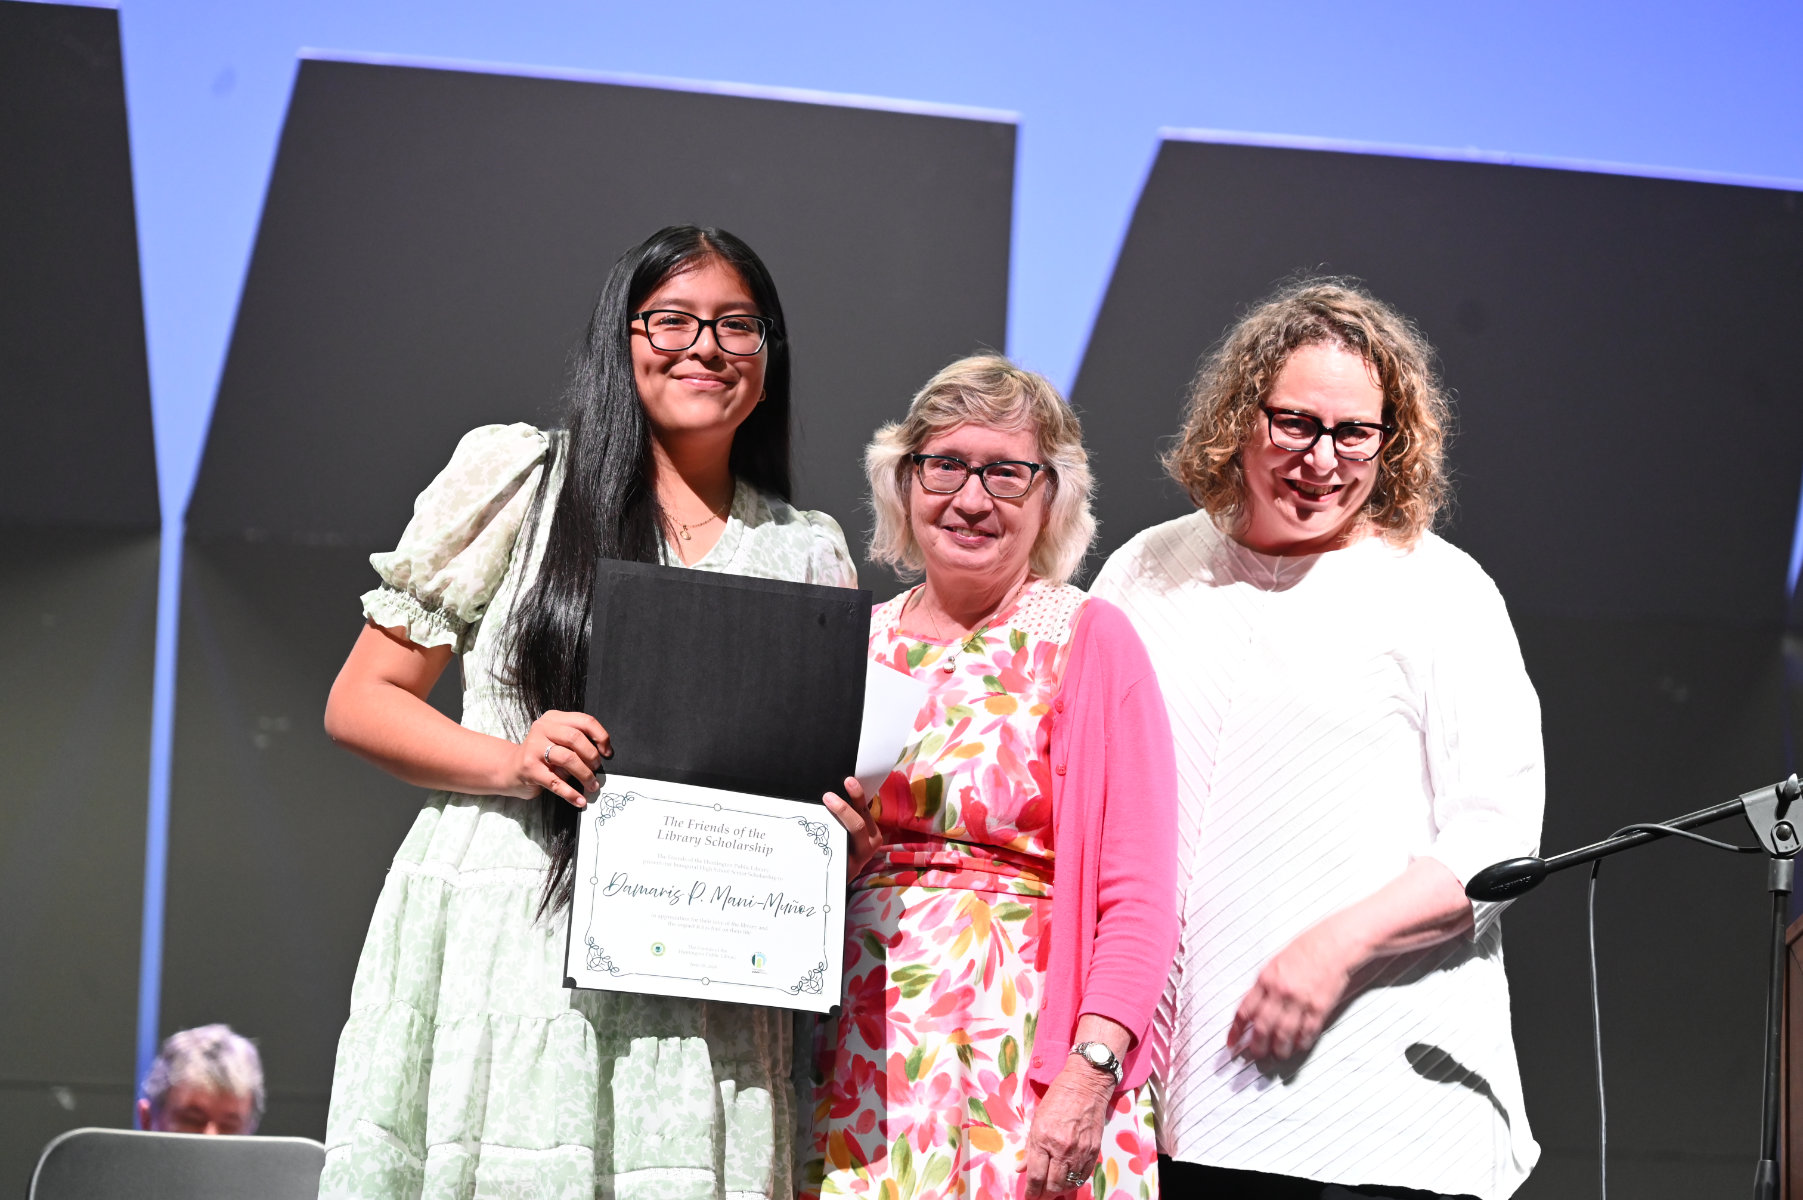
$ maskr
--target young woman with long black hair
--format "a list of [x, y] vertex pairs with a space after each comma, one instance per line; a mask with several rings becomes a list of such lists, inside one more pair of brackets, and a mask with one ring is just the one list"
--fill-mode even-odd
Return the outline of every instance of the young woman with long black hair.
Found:
[[[362, 599], [367, 622], [332, 690], [325, 721], [332, 738], [432, 795], [396, 856], [369, 928], [337, 1057], [321, 1196], [747, 1199], [790, 1196], [796, 1115], [788, 1010], [565, 988], [562, 969], [575, 822], [610, 747], [604, 727], [581, 711], [593, 566], [609, 557], [851, 587], [856, 572], [833, 518], [789, 506], [789, 356], [780, 301], [766, 268], [746, 244], [724, 231], [683, 226], [664, 229], [622, 257], [604, 284], [570, 383], [567, 433], [511, 424], [473, 430], [420, 498], [397, 550], [371, 558], [383, 583]], [[462, 656], [463, 722], [442, 717], [425, 699], [454, 656]]]

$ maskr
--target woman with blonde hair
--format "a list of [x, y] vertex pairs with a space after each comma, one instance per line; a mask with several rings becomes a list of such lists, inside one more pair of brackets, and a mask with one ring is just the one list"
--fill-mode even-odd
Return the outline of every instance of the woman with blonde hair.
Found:
[[1201, 511], [1139, 533], [1105, 564], [1094, 591], [1120, 604], [1147, 643], [1169, 705], [1178, 750], [1181, 944], [1155, 1029], [1163, 1181], [1190, 1194], [1302, 1198], [1458, 1194], [1497, 1200], [1515, 1191], [1539, 1156], [1523, 1114], [1495, 905], [1471, 905], [1462, 886], [1483, 865], [1534, 850], [1545, 790], [1537, 704], [1500, 594], [1471, 558], [1430, 532], [1447, 490], [1442, 458], [1448, 406], [1424, 338], [1396, 312], [1347, 281], [1314, 279], [1289, 286], [1243, 318], [1206, 362], [1192, 393], [1188, 421], [1166, 465]]
[[1144, 1039], [1174, 941], [1174, 774], [1165, 709], [1143, 647], [1119, 611], [1067, 584], [1093, 536], [1089, 470], [1078, 421], [1047, 381], [994, 355], [956, 361], [925, 385], [902, 422], [879, 430], [866, 455], [876, 517], [871, 556], [924, 575], [924, 581], [873, 611], [870, 655], [927, 685], [912, 739], [867, 809], [860, 791], [828, 801], [853, 832], [854, 877], [847, 915], [844, 1007], [823, 1048], [815, 1141], [823, 1196], [1142, 1198], [1156, 1193]]

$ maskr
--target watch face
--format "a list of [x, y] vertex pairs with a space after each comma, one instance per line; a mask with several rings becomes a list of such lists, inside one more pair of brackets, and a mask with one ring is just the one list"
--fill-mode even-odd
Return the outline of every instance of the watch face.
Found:
[[1091, 1063], [1100, 1069], [1112, 1071], [1114, 1056], [1106, 1046], [1099, 1043], [1090, 1043], [1083, 1048], [1083, 1056]]

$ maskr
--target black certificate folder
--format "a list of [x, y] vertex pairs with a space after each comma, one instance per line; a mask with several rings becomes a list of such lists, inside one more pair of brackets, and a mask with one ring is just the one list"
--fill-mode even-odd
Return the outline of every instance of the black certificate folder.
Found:
[[861, 724], [871, 601], [870, 592], [607, 559], [596, 569], [586, 707], [609, 731], [614, 753], [603, 765], [607, 772], [817, 803], [826, 790], [842, 791], [844, 778], [854, 773]]

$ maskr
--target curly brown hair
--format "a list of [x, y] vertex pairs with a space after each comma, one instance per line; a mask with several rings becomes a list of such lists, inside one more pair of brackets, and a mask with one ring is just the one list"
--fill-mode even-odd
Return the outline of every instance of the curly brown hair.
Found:
[[1391, 543], [1406, 547], [1429, 529], [1450, 495], [1443, 454], [1451, 420], [1449, 398], [1437, 375], [1432, 347], [1414, 324], [1348, 278], [1309, 277], [1285, 285], [1239, 321], [1204, 362], [1191, 389], [1185, 423], [1176, 445], [1164, 457], [1164, 467], [1199, 506], [1229, 526], [1240, 518], [1247, 486], [1239, 452], [1260, 434], [1260, 412], [1282, 368], [1296, 349], [1324, 343], [1357, 355], [1370, 364], [1384, 396], [1384, 420], [1396, 427], [1379, 456], [1377, 479], [1361, 517]]

